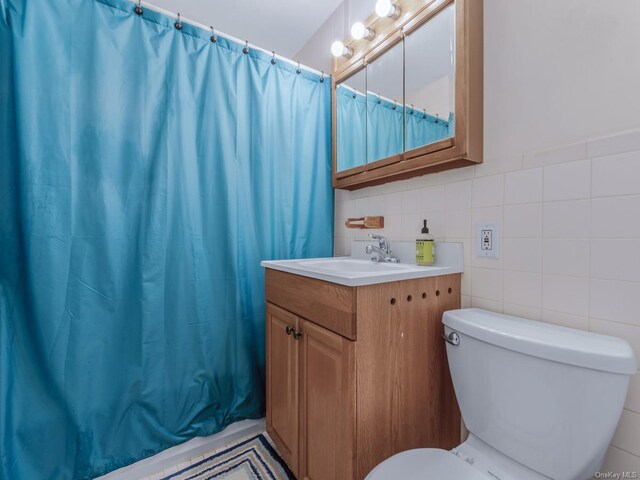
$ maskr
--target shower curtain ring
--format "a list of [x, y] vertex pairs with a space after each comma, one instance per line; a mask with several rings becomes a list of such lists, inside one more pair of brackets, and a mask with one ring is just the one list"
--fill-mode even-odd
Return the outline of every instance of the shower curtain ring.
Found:
[[217, 36], [216, 36], [214, 28], [211, 25], [210, 27], [211, 31], [211, 35], [210, 40], [212, 43], [216, 43], [217, 41]]
[[421, 118], [426, 119], [427, 116], [426, 109], [427, 108], [423, 109], [423, 117]]
[[397, 107], [397, 103], [395, 99], [393, 101], [394, 103], [392, 107], [392, 111], [393, 110], [395, 111]]
[[319, 83], [324, 83], [324, 71], [321, 71], [321, 77], [319, 81], [321, 82]]
[[298, 60], [297, 65], [296, 73], [299, 74], [301, 73], [300, 63]]
[[138, 0], [138, 4], [137, 5], [134, 9], [134, 11], [137, 15], [141, 15], [143, 14], [143, 10], [141, 7], [141, 0]]
[[182, 28], [181, 17], [179, 12], [177, 15], [177, 20], [174, 25], [177, 30], [181, 30]]
[[243, 48], [243, 52], [244, 54], [248, 54], [249, 52], [249, 44], [247, 39], [245, 42], [245, 47]]
[[415, 109], [414, 110], [414, 106], [415, 105], [411, 104], [411, 110], [410, 114], [413, 115], [414, 115]]
[[271, 64], [274, 65], [276, 64], [276, 56], [275, 51], [272, 51], [272, 53]]
[[438, 123], [439, 121], [439, 114], [436, 114], [436, 118], [435, 123]]
[[377, 104], [381, 104], [381, 96], [382, 95], [378, 94]]

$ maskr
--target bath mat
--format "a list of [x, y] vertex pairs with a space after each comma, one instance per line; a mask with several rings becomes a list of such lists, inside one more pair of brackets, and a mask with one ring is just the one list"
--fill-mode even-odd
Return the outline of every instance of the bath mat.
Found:
[[296, 480], [265, 434], [258, 434], [225, 447], [219, 451], [204, 455], [204, 459], [168, 476], [162, 477], [163, 480]]

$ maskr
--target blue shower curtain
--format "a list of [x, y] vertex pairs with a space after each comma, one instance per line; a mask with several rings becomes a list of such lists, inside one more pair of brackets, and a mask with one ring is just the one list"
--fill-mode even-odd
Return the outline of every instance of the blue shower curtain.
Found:
[[208, 32], [185, 25], [177, 31], [173, 19], [145, 10], [141, 17], [126, 0], [0, 0], [0, 478], [10, 480], [89, 479], [196, 436], [212, 434], [237, 419], [262, 417], [264, 410], [264, 305], [262, 259], [331, 255], [333, 217], [330, 162], [330, 81], [280, 62], [271, 65], [270, 57], [221, 38], [211, 43]]
[[361, 94], [341, 85], [336, 86], [337, 106], [337, 136], [336, 140], [337, 146], [337, 170], [340, 171], [366, 164], [366, 106], [365, 95]]
[[[359, 166], [450, 137], [454, 136], [454, 115], [450, 114], [448, 120], [443, 120], [407, 105], [393, 102], [369, 93], [365, 100], [365, 95], [345, 87], [338, 86], [336, 90], [337, 100], [337, 167], [339, 171]], [[403, 131], [403, 120], [406, 126]], [[406, 140], [406, 147], [402, 146]]]
[[402, 103], [395, 103], [369, 94], [367, 97], [367, 163], [373, 162], [387, 157], [404, 152], [403, 111]]
[[448, 120], [443, 120], [419, 110], [415, 110], [408, 105], [406, 117], [406, 149], [408, 150], [436, 142], [445, 138], [455, 136], [452, 128], [454, 124], [453, 120], [453, 113]]

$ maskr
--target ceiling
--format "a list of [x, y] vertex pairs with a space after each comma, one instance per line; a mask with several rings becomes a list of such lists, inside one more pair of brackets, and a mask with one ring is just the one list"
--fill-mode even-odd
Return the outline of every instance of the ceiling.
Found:
[[277, 54], [290, 58], [298, 52], [343, 0], [195, 0], [149, 0], [150, 3], [173, 12], [178, 12], [184, 17], [199, 23], [212, 26], [218, 30], [268, 50], [275, 50]]

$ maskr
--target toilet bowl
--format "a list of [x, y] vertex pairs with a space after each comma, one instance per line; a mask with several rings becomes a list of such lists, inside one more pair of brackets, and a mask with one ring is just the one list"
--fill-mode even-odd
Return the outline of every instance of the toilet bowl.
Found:
[[451, 451], [429, 448], [405, 451], [390, 457], [372, 470], [365, 480], [416, 480], [420, 479], [467, 480], [584, 480], [593, 476], [600, 468], [622, 411], [630, 378], [638, 370], [635, 355], [629, 344], [621, 339], [476, 309], [464, 309], [446, 312], [443, 318], [447, 340], [447, 355], [456, 395], [469, 436], [466, 441]]

